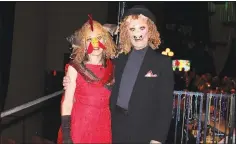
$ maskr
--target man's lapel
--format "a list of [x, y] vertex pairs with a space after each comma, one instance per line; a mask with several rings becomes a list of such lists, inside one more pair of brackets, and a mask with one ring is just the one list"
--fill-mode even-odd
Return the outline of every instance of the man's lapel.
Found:
[[117, 74], [115, 75], [116, 79], [115, 80], [117, 81], [117, 85], [119, 86], [121, 81], [123, 72], [125, 67], [128, 60], [129, 54], [131, 53], [125, 54], [124, 53], [120, 55], [118, 59], [119, 62], [116, 64], [116, 70]]
[[145, 76], [147, 73], [148, 72], [151, 70], [153, 73], [153, 70], [157, 70], [154, 68], [156, 68], [154, 64], [154, 50], [153, 50], [150, 48], [148, 48], [148, 49], [145, 56], [139, 72], [138, 75], [137, 80], [136, 78], [136, 82], [142, 80]]
[[[136, 80], [134, 87], [137, 87], [137, 83], [138, 85], [143, 83], [143, 80], [145, 80], [145, 76], [149, 70], [156, 72], [156, 73], [153, 74], [157, 74], [157, 78], [159, 75], [159, 73], [157, 73], [157, 69], [158, 67], [156, 65], [156, 59], [155, 57], [157, 56], [154, 51], [150, 48], [149, 47], [146, 53], [141, 66], [137, 77]], [[128, 60], [129, 55], [131, 52], [127, 54], [121, 54], [118, 60], [118, 65], [116, 65], [116, 72], [119, 72], [116, 74], [117, 82], [118, 86], [119, 86], [121, 81], [123, 72], [125, 67]]]

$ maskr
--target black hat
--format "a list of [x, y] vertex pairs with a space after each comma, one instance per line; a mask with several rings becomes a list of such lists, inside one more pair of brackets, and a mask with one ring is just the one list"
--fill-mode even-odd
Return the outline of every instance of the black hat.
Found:
[[148, 9], [144, 6], [142, 5], [137, 5], [129, 9], [124, 13], [123, 18], [127, 17], [125, 16], [133, 15], [137, 15], [141, 14], [147, 17], [155, 23], [156, 21], [156, 19], [153, 13]]

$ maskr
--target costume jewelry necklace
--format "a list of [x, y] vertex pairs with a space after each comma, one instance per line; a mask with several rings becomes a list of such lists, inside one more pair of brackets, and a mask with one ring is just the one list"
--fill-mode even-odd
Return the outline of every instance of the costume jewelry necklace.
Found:
[[214, 127], [212, 128], [213, 130], [213, 135], [212, 140], [213, 144], [215, 140], [215, 135], [216, 121], [216, 115], [217, 111], [215, 110], [217, 110], [217, 106], [218, 98], [216, 95], [213, 99], [214, 99]]
[[181, 102], [182, 98], [181, 100], [182, 94], [179, 93], [178, 96], [177, 108], [176, 115], [175, 128], [175, 139], [174, 137], [175, 144], [177, 140], [176, 141], [177, 135], [177, 124], [180, 120], [180, 112]]
[[192, 113], [192, 99], [193, 95], [190, 95], [189, 98], [189, 113], [188, 118], [189, 120], [193, 118]]
[[233, 106], [232, 107], [233, 103], [233, 100], [232, 102], [233, 98], [231, 95], [230, 100], [230, 110], [229, 114], [230, 112], [229, 117], [229, 121], [228, 119], [229, 123], [228, 121], [228, 127], [231, 127], [232, 120], [232, 116]]
[[206, 124], [210, 125], [210, 112], [211, 106], [212, 94], [211, 94], [209, 98], [208, 109], [207, 117], [208, 121], [208, 123]]
[[[174, 96], [173, 99], [173, 105], [172, 114], [172, 118], [174, 118], [175, 114], [174, 110], [176, 105], [175, 100], [176, 100], [176, 96]], [[177, 105], [177, 107], [178, 107], [178, 106]]]
[[222, 93], [221, 93], [219, 101], [219, 113], [218, 111], [219, 115], [218, 121], [219, 119], [218, 124], [218, 136], [220, 133], [220, 129], [219, 131], [220, 127], [221, 115], [221, 110], [222, 106], [221, 105], [222, 97]]
[[195, 95], [195, 117], [193, 118], [197, 119], [198, 117], [198, 112], [196, 111], [198, 111], [197, 107], [198, 95]]
[[[186, 99], [189, 101], [187, 101], [188, 111], [188, 117], [186, 119], [186, 144], [188, 140], [188, 126], [189, 122], [190, 108], [190, 101], [189, 103], [190, 99], [191, 98]], [[191, 97], [191, 95], [188, 96]]]
[[184, 105], [183, 109], [184, 107], [183, 114], [182, 127], [182, 131], [181, 140], [181, 144], [183, 143], [183, 137], [184, 127], [184, 123], [186, 110], [186, 96], [183, 97], [184, 101]]
[[226, 117], [225, 122], [225, 128], [224, 135], [225, 139], [224, 137], [224, 143], [226, 140], [227, 130], [228, 124], [228, 120], [227, 120], [229, 116], [230, 110], [229, 108], [230, 104], [230, 98], [229, 100], [230, 96], [229, 98], [226, 94], [225, 96], [226, 100], [227, 101], [225, 109], [226, 109], [225, 114], [226, 114], [225, 117]]
[[198, 126], [198, 131], [196, 143], [199, 144], [201, 136], [201, 129], [203, 128], [201, 126], [202, 122], [201, 124], [202, 118], [202, 114], [203, 100], [203, 95], [201, 95], [200, 103], [199, 108], [199, 113]]
[[222, 117], [224, 117], [224, 116], [227, 111], [228, 101], [229, 99], [225, 97], [222, 101], [222, 110], [221, 114], [222, 112]]

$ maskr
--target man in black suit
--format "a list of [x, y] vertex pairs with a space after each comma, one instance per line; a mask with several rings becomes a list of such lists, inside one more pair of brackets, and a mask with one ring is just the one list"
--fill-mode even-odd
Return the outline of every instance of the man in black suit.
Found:
[[115, 83], [113, 87], [110, 104], [112, 120], [112, 132], [113, 142], [119, 143], [130, 142], [143, 142], [164, 143], [166, 139], [172, 117], [172, 111], [173, 91], [174, 83], [172, 67], [172, 63], [169, 58], [154, 51], [160, 44], [160, 40], [159, 33], [156, 28], [154, 15], [149, 10], [142, 6], [135, 6], [127, 11], [124, 15], [124, 17], [120, 27], [120, 47], [122, 52], [115, 61]]
[[[172, 117], [172, 109], [174, 80], [173, 78], [172, 63], [169, 58], [160, 54], [155, 51], [160, 44], [160, 38], [155, 23], [155, 17], [148, 9], [142, 6], [135, 6], [127, 11], [120, 26], [120, 42], [119, 46], [121, 49], [120, 55], [114, 60], [115, 68], [115, 83], [112, 90], [110, 101], [110, 105], [112, 125], [112, 139], [113, 143], [164, 143], [166, 139]], [[64, 79], [64, 86], [66, 86], [69, 81]]]

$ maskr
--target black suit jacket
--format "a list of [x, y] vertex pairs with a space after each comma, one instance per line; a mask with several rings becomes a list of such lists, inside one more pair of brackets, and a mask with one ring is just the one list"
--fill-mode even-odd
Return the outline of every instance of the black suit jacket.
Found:
[[[127, 129], [134, 129], [130, 133], [131, 137], [136, 137], [140, 139], [136, 142], [140, 142], [145, 139], [156, 140], [161, 142], [165, 142], [168, 132], [170, 124], [172, 117], [172, 110], [173, 94], [174, 80], [173, 75], [172, 64], [171, 59], [149, 48], [145, 56], [136, 80], [133, 90], [128, 109], [129, 115], [133, 122], [127, 126], [126, 125]], [[110, 99], [110, 108], [112, 114], [112, 130], [121, 124], [118, 120], [118, 123], [113, 122], [116, 121], [115, 116], [115, 111], [118, 95], [119, 87], [123, 71], [129, 55], [122, 54], [115, 60], [115, 82]], [[155, 74], [157, 74], [157, 77], [144, 77], [150, 70]], [[140, 138], [144, 136], [144, 139]], [[124, 129], [124, 134], [126, 131]]]

